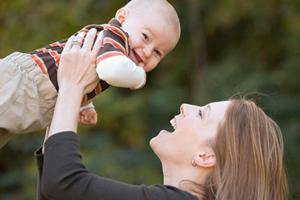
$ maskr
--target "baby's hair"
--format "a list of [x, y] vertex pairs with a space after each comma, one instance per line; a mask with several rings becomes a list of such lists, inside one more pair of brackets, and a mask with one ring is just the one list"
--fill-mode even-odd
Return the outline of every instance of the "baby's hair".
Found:
[[[139, 15], [146, 14], [150, 16], [155, 15], [161, 14], [161, 16], [165, 19], [167, 23], [173, 25], [173, 27], [176, 33], [180, 36], [181, 29], [180, 25], [180, 21], [176, 11], [174, 7], [166, 0], [131, 0], [123, 7], [128, 10], [131, 14], [139, 16]], [[147, 10], [147, 12], [144, 11]]]

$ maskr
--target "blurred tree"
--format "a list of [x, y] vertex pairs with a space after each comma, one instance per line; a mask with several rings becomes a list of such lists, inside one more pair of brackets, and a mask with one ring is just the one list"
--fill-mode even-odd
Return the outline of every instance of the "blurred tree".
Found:
[[[174, 51], [162, 62], [158, 68], [149, 74], [147, 86], [142, 90], [133, 92], [123, 89], [112, 88], [102, 94], [95, 102], [100, 120], [96, 126], [80, 128], [84, 161], [92, 172], [134, 183], [144, 183], [148, 184], [161, 182], [161, 174], [159, 161], [148, 147], [148, 141], [162, 129], [169, 129], [169, 119], [178, 111], [180, 103], [187, 102], [203, 105], [211, 101], [224, 100], [233, 95], [251, 94], [267, 112], [272, 117], [278, 122], [284, 134], [290, 186], [290, 199], [300, 199], [300, 81], [298, 77], [300, 73], [300, 0], [255, 0], [249, 1], [241, 0], [186, 0], [182, 1], [170, 0], [177, 10], [181, 20], [182, 34], [180, 42]], [[34, 0], [0, 0], [0, 58], [14, 51], [30, 51], [57, 40], [68, 37], [86, 24], [97, 23], [105, 23], [114, 16], [115, 11], [129, 1], [121, 0], [65, 0], [40, 1]], [[0, 151], [0, 199], [35, 199], [36, 172], [33, 151], [43, 142], [42, 132], [17, 137]]]

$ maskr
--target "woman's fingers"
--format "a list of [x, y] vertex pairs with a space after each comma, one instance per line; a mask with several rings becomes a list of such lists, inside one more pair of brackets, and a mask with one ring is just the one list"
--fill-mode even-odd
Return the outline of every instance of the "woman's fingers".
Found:
[[102, 42], [102, 38], [103, 38], [101, 33], [101, 31], [98, 35], [96, 40], [92, 49], [92, 53], [95, 55], [98, 55], [98, 53], [100, 49]]
[[[62, 87], [61, 83], [66, 82], [70, 84], [78, 85], [82, 86], [84, 94], [93, 90], [96, 86], [98, 81], [98, 77], [95, 69], [96, 63], [96, 55], [92, 51], [93, 45], [96, 35], [96, 29], [92, 29], [86, 34], [83, 31], [75, 36], [70, 37], [66, 43], [65, 47], [63, 51], [63, 55], [61, 56], [60, 63], [58, 69], [57, 79], [60, 87]], [[85, 35], [87, 36], [84, 38]]]
[[67, 52], [71, 49], [73, 40], [74, 40], [75, 36], [74, 35], [72, 36], [68, 39], [62, 52], [62, 54], [66, 53]]
[[92, 48], [94, 43], [97, 31], [95, 28], [92, 28], [87, 34], [83, 44], [82, 47], [82, 49], [87, 51], [91, 51]]
[[81, 32], [77, 34], [74, 38], [71, 44], [71, 50], [73, 51], [80, 50], [82, 48], [82, 44], [85, 38], [85, 33], [83, 32]]
[[93, 50], [93, 54], [96, 55], [98, 52], [100, 48], [101, 44], [101, 37], [98, 36], [95, 43], [94, 43], [97, 32], [98, 31], [94, 28], [90, 30], [89, 30], [87, 34], [85, 32], [81, 32], [79, 33], [75, 36], [71, 36], [67, 41], [65, 45], [64, 49], [62, 53], [63, 54], [70, 51], [70, 50], [75, 51], [77, 51], [81, 49], [86, 51], [90, 51]]

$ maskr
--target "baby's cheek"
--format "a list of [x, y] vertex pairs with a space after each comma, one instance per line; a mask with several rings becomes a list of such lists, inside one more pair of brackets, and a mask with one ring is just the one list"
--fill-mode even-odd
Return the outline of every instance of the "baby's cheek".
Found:
[[159, 62], [160, 61], [156, 61], [152, 60], [153, 61], [149, 61], [148, 63], [144, 68], [145, 71], [148, 72], [152, 71], [154, 69], [158, 66]]
[[153, 69], [154, 69], [158, 66], [161, 61], [161, 59], [156, 58], [154, 62], [153, 63]]

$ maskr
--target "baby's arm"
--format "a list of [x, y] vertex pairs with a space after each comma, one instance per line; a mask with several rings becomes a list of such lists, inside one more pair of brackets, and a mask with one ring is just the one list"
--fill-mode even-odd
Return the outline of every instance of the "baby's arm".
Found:
[[119, 28], [115, 26], [107, 26], [104, 31], [100, 32], [103, 36], [102, 42], [102, 46], [100, 50], [100, 54], [97, 59], [97, 71], [99, 78], [105, 81], [109, 84], [117, 87], [121, 87], [133, 89], [138, 89], [144, 86], [146, 82], [146, 73], [142, 66], [138, 66], [128, 57], [129, 53], [128, 36]]

